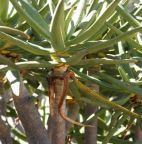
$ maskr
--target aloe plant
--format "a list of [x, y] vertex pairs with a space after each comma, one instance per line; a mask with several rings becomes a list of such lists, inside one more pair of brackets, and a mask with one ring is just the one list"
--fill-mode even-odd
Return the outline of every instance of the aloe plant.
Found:
[[[141, 68], [141, 55], [142, 51], [141, 38], [142, 26], [141, 28], [140, 13], [141, 5], [138, 5], [130, 14], [127, 10], [127, 1], [123, 1], [119, 0], [115, 1], [103, 0], [104, 1], [84, 0], [67, 1], [60, 0], [58, 1], [54, 0], [50, 1], [42, 0], [37, 1], [33, 0], [8, 0], [3, 2], [4, 8], [1, 4], [0, 13], [0, 65], [2, 81], [1, 82], [4, 87], [5, 92], [12, 94], [12, 102], [10, 96], [5, 100], [7, 113], [6, 118], [11, 117], [13, 121], [18, 116], [18, 123], [16, 128], [8, 120], [8, 125], [11, 129], [10, 133], [14, 135], [11, 139], [18, 143], [27, 142], [31, 144], [41, 143], [56, 144], [58, 143], [63, 144], [71, 142], [75, 139], [79, 143], [83, 143], [84, 136], [84, 132], [80, 133], [80, 126], [85, 126], [95, 130], [98, 129], [93, 143], [101, 142], [104, 144], [109, 142], [116, 143], [131, 143], [128, 137], [134, 139], [133, 131], [130, 127], [139, 123], [142, 119], [139, 109], [141, 104], [141, 78], [140, 74]], [[97, 107], [99, 108], [93, 117], [93, 113], [86, 116], [84, 110], [87, 104]], [[93, 119], [98, 121], [98, 126], [94, 128], [88, 123]], [[96, 92], [95, 89], [88, 86], [94, 84], [100, 86], [100, 92]], [[131, 101], [131, 95], [137, 96], [136, 105]], [[74, 110], [71, 110], [69, 104], [77, 104]], [[82, 115], [83, 123], [76, 119]], [[68, 126], [69, 122], [75, 124], [74, 127]], [[121, 124], [124, 132], [120, 130]], [[127, 131], [131, 131], [128, 136]], [[19, 141], [16, 140], [18, 137]]]

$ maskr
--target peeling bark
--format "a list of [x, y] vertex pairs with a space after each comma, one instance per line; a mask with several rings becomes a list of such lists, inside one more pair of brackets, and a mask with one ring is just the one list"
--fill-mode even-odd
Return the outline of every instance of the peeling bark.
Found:
[[[59, 79], [56, 79], [55, 82], [55, 94], [54, 105], [53, 110], [54, 108], [54, 113], [52, 117], [53, 128], [52, 139], [52, 144], [65, 144], [65, 121], [61, 116], [58, 110], [58, 106], [60, 101], [60, 99], [62, 95], [64, 85], [64, 81]], [[62, 106], [62, 110], [65, 114], [65, 100]]]
[[[65, 128], [65, 121], [61, 116], [59, 108], [62, 99], [63, 101], [61, 109], [62, 112], [65, 113], [66, 107], [66, 100], [62, 97], [63, 95], [64, 90], [65, 86], [64, 79], [64, 75], [65, 75], [67, 70], [67, 66], [65, 65], [64, 67], [64, 65], [60, 67], [55, 67], [53, 71], [52, 70], [52, 75], [53, 79], [52, 80], [53, 84], [51, 89], [50, 88], [50, 83], [49, 85], [49, 89], [51, 90], [51, 93], [49, 93], [50, 103], [50, 113], [48, 125], [48, 136], [50, 140], [51, 144], [65, 144], [66, 131]], [[53, 92], [52, 90], [53, 88]]]

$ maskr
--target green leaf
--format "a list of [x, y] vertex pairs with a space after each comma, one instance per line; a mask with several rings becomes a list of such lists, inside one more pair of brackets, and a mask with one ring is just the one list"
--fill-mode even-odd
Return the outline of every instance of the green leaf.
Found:
[[135, 27], [138, 27], [142, 25], [129, 13], [126, 9], [125, 10], [123, 6], [119, 5], [118, 5], [116, 9], [118, 13], [122, 16], [124, 16], [122, 17], [130, 23], [128, 24], [130, 24]]
[[29, 52], [36, 55], [44, 55], [46, 56], [52, 53], [49, 52], [51, 51], [47, 49], [35, 44], [31, 43], [27, 41], [24, 41], [22, 40], [9, 35], [3, 32], [0, 32], [0, 39], [4, 41], [7, 41], [14, 45], [16, 45]]
[[112, 65], [122, 64], [135, 63], [139, 61], [135, 59], [115, 59], [101, 58], [103, 59], [95, 58], [97, 59], [93, 58], [91, 59], [80, 60], [78, 63], [75, 63], [71, 64], [74, 65], [82, 67], [88, 67], [93, 66], [97, 64]]
[[54, 15], [52, 19], [51, 26], [51, 43], [54, 49], [58, 51], [63, 50], [64, 50], [65, 47], [64, 42], [65, 37], [64, 26], [64, 2], [63, 0], [59, 0], [59, 1], [55, 10]]
[[17, 129], [13, 128], [12, 131], [13, 134], [19, 138], [17, 139], [20, 139], [24, 141], [26, 141], [26, 137], [22, 132]]
[[135, 93], [141, 96], [142, 92], [142, 88], [140, 88], [137, 86], [130, 84], [132, 83], [123, 82], [114, 78], [113, 77], [108, 75], [104, 73], [98, 73], [99, 76], [105, 80], [115, 85], [116, 85], [122, 89], [124, 89], [131, 93], [131, 92], [134, 93]]
[[71, 71], [72, 69], [79, 77], [80, 75], [81, 80], [86, 81], [84, 82], [88, 81], [92, 83], [95, 83], [106, 88], [114, 90], [120, 90], [116, 87], [115, 87], [112, 85], [103, 81], [102, 81], [95, 77], [87, 76], [88, 75], [81, 73], [83, 72], [78, 72], [80, 71], [76, 69], [71, 67]]
[[120, 0], [115, 1], [117, 0], [114, 1], [110, 4], [105, 12], [101, 15], [100, 15], [96, 21], [83, 33], [79, 36], [72, 40], [68, 42], [67, 41], [67, 46], [79, 43], [88, 39], [100, 30], [104, 24], [107, 19], [114, 13], [115, 9], [120, 1]]
[[70, 25], [69, 29], [70, 28], [67, 34], [68, 36], [67, 35], [68, 39], [72, 36], [72, 35], [76, 29], [79, 23], [81, 22], [83, 15], [87, 0], [81, 0], [83, 1], [79, 1], [77, 5], [78, 5], [75, 11], [74, 12], [74, 13], [70, 22], [70, 23], [69, 27]]
[[112, 114], [111, 121], [111, 123], [110, 124], [108, 133], [104, 139], [103, 142], [103, 144], [107, 144], [113, 135], [118, 129], [118, 127], [116, 127], [118, 121], [121, 114], [120, 112], [115, 112], [113, 116]]
[[126, 103], [130, 100], [130, 97], [128, 95], [127, 97], [123, 97], [117, 100], [114, 100], [114, 102], [120, 105], [124, 105]]
[[10, 0], [13, 5], [18, 12], [27, 22], [37, 33], [42, 35], [44, 37], [49, 41], [50, 41], [50, 37], [48, 25], [38, 12], [36, 9], [31, 6], [28, 2], [23, 0], [19, 0], [21, 4], [20, 6], [17, 0]]
[[74, 9], [75, 11], [75, 6], [73, 6], [69, 11], [67, 14], [66, 18], [65, 19], [65, 32], [67, 36], [67, 33], [69, 26], [70, 23], [73, 15]]
[[122, 66], [118, 66], [118, 70], [123, 80], [124, 81], [129, 82], [129, 77], [127, 72], [126, 74], [126, 72]]
[[118, 117], [114, 118], [113, 116], [112, 123], [114, 121], [117, 123], [113, 126], [115, 127], [112, 127], [109, 131], [107, 135], [103, 141], [103, 143], [101, 144], [108, 144], [110, 139], [111, 139], [114, 134], [114, 133], [118, 131], [118, 127], [119, 129], [123, 123], [128, 119], [126, 118], [128, 117], [124, 116], [119, 119], [116, 118]]
[[93, 99], [107, 106], [109, 106], [115, 109], [116, 110], [122, 111], [123, 113], [134, 118], [137, 118], [142, 120], [142, 118], [139, 114], [132, 112], [129, 110], [111, 101], [110, 101], [106, 98], [92, 90], [86, 86], [76, 79], [74, 79], [74, 80], [76, 84], [79, 88], [80, 90], [93, 96], [95, 98]]
[[97, 39], [101, 39], [104, 32], [105, 33], [106, 32], [108, 28], [106, 24], [107, 22], [112, 23], [111, 24], [115, 23], [117, 18], [118, 18], [119, 14], [118, 16], [117, 12], [114, 12], [112, 16], [107, 20], [108, 21], [104, 23], [104, 24], [101, 29], [94, 34], [94, 35], [88, 40], [93, 41]]
[[78, 36], [88, 29], [93, 23], [96, 19], [97, 15], [96, 11], [95, 10], [93, 11], [86, 16], [83, 20], [83, 21], [80, 25], [81, 29], [78, 35]]
[[[129, 44], [137, 50], [141, 52], [142, 52], [142, 45], [141, 45], [137, 42], [131, 38], [129, 37], [127, 37], [126, 40]], [[124, 34], [122, 31], [115, 27], [116, 26], [111, 25], [111, 23], [107, 22], [106, 24], [108, 25], [110, 29], [114, 31], [116, 34], [120, 35]]]
[[[12, 62], [7, 58], [3, 56], [0, 54], [0, 65], [3, 64], [7, 65], [11, 68], [19, 70], [18, 69], [18, 67]], [[0, 69], [2, 69], [1, 67]]]
[[54, 8], [55, 10], [54, 5], [52, 0], [48, 0], [49, 7], [52, 18], [54, 15]]
[[9, 118], [10, 117], [16, 118], [17, 116], [17, 114], [14, 108], [8, 105], [7, 106], [7, 110], [6, 114]]
[[86, 53], [86, 51], [81, 51], [83, 52], [77, 52], [76, 55], [74, 55], [66, 60], [69, 65], [75, 65], [79, 63]]
[[7, 19], [8, 13], [9, 4], [9, 0], [0, 0], [0, 19], [3, 21]]
[[33, 69], [36, 68], [34, 69], [41, 68], [52, 68], [56, 65], [52, 64], [48, 63], [50, 62], [44, 61], [30, 61], [26, 62], [18, 62], [14, 64], [21, 69]]
[[10, 34], [15, 35], [17, 35], [15, 36], [19, 35], [24, 38], [26, 39], [30, 39], [30, 36], [23, 32], [17, 29], [5, 26], [0, 26], [0, 31]]
[[81, 45], [83, 46], [79, 49], [75, 48], [79, 46], [75, 46], [74, 49], [70, 47], [68, 50], [72, 51], [71, 52], [79, 50], [83, 49], [81, 50], [83, 51], [87, 51], [86, 54], [96, 53], [101, 50], [109, 48], [111, 48], [109, 47], [120, 41], [124, 41], [125, 40], [132, 35], [138, 32], [142, 31], [142, 27], [137, 27], [139, 28], [136, 28], [127, 32], [116, 37], [112, 39], [104, 41], [105, 42], [94, 42], [94, 44], [92, 43], [93, 46], [91, 46], [87, 47], [84, 43], [85, 46]]
[[[46, 68], [50, 69], [54, 67], [56, 65], [52, 64], [48, 63], [50, 62], [44, 61], [45, 62], [41, 61], [30, 61], [26, 62], [19, 62], [15, 63], [15, 66], [20, 69], [33, 69]], [[7, 66], [5, 66], [0, 69], [4, 71], [5, 71], [9, 69], [9, 67]], [[0, 56], [0, 61], [1, 59], [1, 54]]]
[[99, 1], [98, 3], [99, 0], [94, 0], [96, 1], [93, 0], [92, 1], [89, 6], [88, 11], [88, 13], [94, 10], [96, 6], [98, 6]]

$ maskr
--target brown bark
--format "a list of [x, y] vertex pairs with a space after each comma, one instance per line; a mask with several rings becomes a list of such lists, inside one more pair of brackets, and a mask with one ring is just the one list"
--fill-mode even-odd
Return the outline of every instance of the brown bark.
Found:
[[[85, 127], [85, 144], [97, 144], [97, 118], [96, 120], [91, 121], [90, 120], [89, 125], [95, 126], [93, 128]], [[85, 108], [85, 112], [86, 116], [89, 116], [97, 111], [98, 108], [93, 106], [87, 105]]]
[[52, 144], [52, 135], [53, 131], [52, 126], [53, 128], [52, 124], [53, 126], [51, 114], [48, 118], [48, 122], [47, 123], [48, 129], [47, 133], [49, 144]]
[[29, 94], [24, 85], [22, 81], [21, 82], [20, 96], [13, 96], [15, 105], [19, 118], [21, 121], [26, 133], [29, 144], [48, 144], [47, 132], [40, 118], [40, 116], [37, 109], [34, 104], [30, 99]]
[[[88, 144], [97, 144], [97, 119], [95, 120], [90, 121], [89, 125], [93, 125], [94, 127], [93, 128], [87, 127], [85, 127], [85, 142], [83, 143]], [[85, 116], [88, 117], [92, 114], [93, 114], [99, 109], [97, 107], [89, 105], [88, 104], [85, 108]], [[91, 84], [90, 87], [92, 89], [97, 91], [98, 93], [99, 91], [99, 86], [95, 84]]]
[[[65, 121], [60, 115], [58, 109], [58, 107], [61, 95], [62, 95], [64, 82], [62, 81], [64, 80], [56, 79], [55, 82], [55, 93], [54, 108], [54, 114], [52, 118], [53, 128], [52, 126], [53, 130], [52, 139], [52, 144], [65, 144]], [[62, 106], [62, 111], [65, 112], [65, 100], [64, 103]]]
[[[62, 112], [65, 113], [66, 107], [66, 100], [62, 98], [65, 86], [64, 77], [66, 73], [67, 69], [67, 67], [61, 66], [62, 67], [57, 67], [53, 69], [52, 75], [53, 87], [52, 86], [53, 92], [51, 89], [50, 97], [50, 113], [48, 125], [48, 136], [50, 139], [51, 144], [65, 144], [66, 131], [65, 128], [65, 121], [61, 116], [59, 110], [59, 106], [61, 102], [62, 99], [63, 101], [62, 108]], [[49, 87], [50, 89], [50, 86]]]
[[[77, 118], [79, 113], [79, 104], [77, 102], [73, 101], [69, 102], [67, 104], [67, 110], [68, 108], [67, 112], [67, 116], [73, 120], [76, 121]], [[66, 132], [68, 132], [70, 128], [71, 128], [73, 124], [69, 122], [66, 122]]]
[[0, 118], [0, 140], [2, 144], [12, 144], [12, 140], [10, 134], [10, 132], [7, 126], [6, 126], [4, 121]]
[[10, 135], [10, 131], [6, 124], [5, 123], [2, 119], [1, 116], [5, 116], [6, 112], [6, 106], [5, 97], [5, 93], [3, 88], [3, 84], [4, 83], [0, 82], [0, 140], [2, 144], [12, 144], [12, 140]]
[[142, 142], [142, 129], [137, 125], [135, 129], [135, 142], [140, 142], [138, 143]]

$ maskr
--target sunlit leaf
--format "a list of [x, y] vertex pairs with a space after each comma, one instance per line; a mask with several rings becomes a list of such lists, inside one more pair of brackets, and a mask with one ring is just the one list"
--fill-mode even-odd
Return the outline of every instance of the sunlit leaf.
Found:
[[58, 4], [55, 10], [54, 15], [52, 19], [51, 26], [51, 43], [54, 49], [58, 51], [60, 50], [64, 50], [64, 46], [65, 48], [64, 43], [65, 36], [64, 27], [64, 2], [63, 0], [59, 0]]
[[37, 10], [31, 6], [28, 2], [23, 0], [19, 0], [21, 4], [22, 5], [19, 5], [18, 1], [14, 0], [10, 0], [12, 4], [13, 4], [15, 8], [21, 16], [25, 18], [27, 22], [28, 23], [32, 26], [30, 27], [33, 27], [35, 31], [36, 31], [43, 36], [48, 40], [50, 39], [50, 37], [48, 25], [45, 21], [39, 14]]

